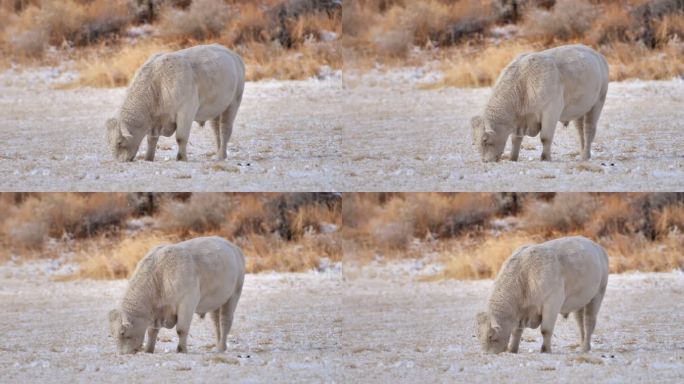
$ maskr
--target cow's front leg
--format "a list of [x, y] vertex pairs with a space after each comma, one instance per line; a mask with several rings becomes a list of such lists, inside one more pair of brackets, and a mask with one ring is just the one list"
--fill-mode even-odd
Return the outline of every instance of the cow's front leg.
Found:
[[145, 159], [147, 161], [154, 161], [155, 153], [157, 144], [159, 137], [160, 136], [148, 135], [147, 138], [147, 149]]
[[541, 160], [546, 161], [552, 161], [551, 152], [551, 147], [555, 131], [556, 125], [557, 125], [560, 113], [558, 111], [550, 110], [552, 111], [546, 112], [542, 115], [542, 128], [540, 137], [543, 148]]
[[199, 302], [199, 292], [198, 294], [187, 297], [179, 304], [178, 309], [176, 329], [179, 339], [177, 350], [180, 353], [187, 353], [187, 339], [192, 318], [196, 307]]
[[523, 136], [519, 136], [514, 134], [513, 136], [512, 134], [512, 143], [511, 160], [514, 161], [518, 161], [520, 148], [523, 138]]
[[176, 140], [178, 145], [178, 149], [177, 160], [182, 161], [187, 161], [187, 151], [186, 149], [189, 138], [191, 128], [193, 120], [189, 115], [179, 114], [177, 119]]
[[145, 350], [148, 353], [153, 353], [154, 351], [157, 338], [159, 330], [159, 328], [151, 327], [150, 326], [147, 330], [147, 341], [146, 345]]
[[522, 325], [518, 325], [513, 331], [509, 346], [508, 347], [508, 351], [512, 353], [518, 353], [519, 347], [520, 342], [523, 331], [523, 327]]

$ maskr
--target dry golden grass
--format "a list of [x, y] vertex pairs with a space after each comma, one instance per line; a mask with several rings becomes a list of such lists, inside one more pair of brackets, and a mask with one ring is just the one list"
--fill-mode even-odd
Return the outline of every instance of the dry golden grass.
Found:
[[343, 227], [341, 242], [345, 251], [345, 261], [365, 263], [381, 255], [387, 260], [403, 258], [423, 258], [427, 255], [444, 266], [442, 273], [425, 278], [429, 280], [446, 278], [467, 279], [493, 278], [504, 261], [518, 247], [564, 236], [583, 235], [596, 241], [604, 247], [609, 255], [611, 273], [630, 271], [668, 271], [684, 267], [684, 198], [682, 194], [619, 193], [615, 194], [568, 193], [548, 194], [522, 193], [512, 200], [497, 194], [482, 194], [401, 193], [397, 194], [345, 194], [342, 213]]
[[[565, 236], [574, 235], [583, 233], [569, 233], [557, 234], [545, 237], [524, 232], [516, 231], [497, 237], [489, 237], [478, 239], [461, 240], [439, 251], [439, 258], [442, 262], [444, 267], [442, 272], [434, 276], [427, 277], [426, 280], [452, 279], [473, 279], [494, 278], [505, 260], [512, 254], [514, 250], [523, 245], [537, 243], [552, 239], [561, 235]], [[647, 240], [643, 236], [635, 235], [616, 234], [610, 237], [595, 239], [606, 251], [609, 256], [609, 267], [610, 273], [622, 273], [632, 271], [655, 272], [666, 272], [684, 267], [684, 237], [681, 233], [670, 235], [660, 241], [655, 242]]]
[[635, 21], [627, 8], [623, 4], [615, 2], [608, 5], [604, 8], [603, 12], [597, 15], [592, 27], [588, 34], [589, 42], [596, 46], [608, 44], [612, 42], [621, 42], [633, 40], [635, 36], [631, 36], [631, 31], [634, 27]]
[[[15, 255], [22, 259], [55, 257], [66, 252], [76, 254], [81, 267], [77, 274], [68, 278], [90, 278], [101, 279], [124, 278], [130, 276], [138, 261], [158, 244], [176, 242], [196, 237], [216, 235], [226, 238], [241, 247], [245, 255], [248, 273], [268, 270], [294, 272], [317, 268], [325, 258], [335, 263], [343, 258], [337, 229], [341, 226], [339, 205], [325, 203], [315, 194], [250, 193], [246, 194], [202, 193], [177, 195], [171, 194], [157, 194], [157, 207], [153, 213], [135, 208], [136, 199], [125, 194], [96, 193], [92, 194], [59, 193], [55, 194], [0, 194], [0, 208], [4, 214], [0, 219], [0, 257], [5, 258]], [[130, 224], [135, 212], [142, 215], [146, 224], [141, 227], [139, 223]]]
[[655, 36], [656, 44], [660, 46], [665, 45], [675, 38], [680, 40], [684, 39], [684, 12], [681, 13], [665, 15], [662, 19], [657, 19], [652, 21], [654, 32], [655, 30]]
[[[245, 257], [247, 273], [257, 273], [267, 271], [292, 272], [307, 271], [318, 267], [325, 257], [334, 263], [342, 260], [342, 252], [334, 235], [306, 235], [296, 242], [289, 242], [276, 235], [270, 234], [263, 235], [252, 234], [230, 240], [240, 247]], [[206, 236], [220, 234], [211, 232], [182, 236], [153, 232], [146, 232], [134, 237], [108, 239], [104, 238], [91, 242], [77, 253], [80, 266], [79, 272], [68, 278], [117, 279], [130, 277], [138, 262], [153, 248], [158, 245], [174, 243], [201, 235]]]
[[539, 50], [541, 46], [517, 42], [498, 46], [487, 46], [482, 49], [466, 51], [451, 50], [449, 55], [441, 62], [440, 66], [444, 77], [439, 83], [427, 87], [434, 87], [452, 86], [461, 87], [479, 87], [493, 85], [502, 69], [516, 57], [523, 53]]
[[106, 37], [120, 33], [130, 20], [124, 0], [111, 1], [107, 0], [80, 1], [70, 0], [60, 1], [50, 0], [43, 0], [30, 3], [22, 7], [22, 12], [11, 12], [7, 6], [1, 7], [0, 17], [7, 22], [0, 29], [0, 42], [9, 47], [10, 53], [20, 60], [27, 60], [42, 57], [45, 50], [49, 45], [61, 48], [66, 48], [73, 45], [78, 46], [85, 46]]
[[114, 279], [127, 278], [134, 271], [137, 264], [152, 248], [162, 244], [168, 244], [177, 242], [176, 238], [153, 233], [149, 233], [133, 237], [125, 237], [117, 241], [112, 241], [108, 239], [102, 239], [91, 244], [80, 252], [80, 269], [74, 277], [79, 278], [106, 279]]
[[[542, 50], [544, 46], [538, 43], [531, 43], [514, 41], [509, 43], [493, 46], [487, 46], [480, 49], [450, 49], [440, 62], [439, 68], [443, 74], [443, 79], [438, 83], [421, 86], [423, 88], [430, 89], [448, 86], [459, 87], [480, 87], [493, 85], [504, 67], [520, 54]], [[656, 80], [671, 79], [684, 74], [684, 61], [680, 60], [684, 53], [684, 40], [672, 40], [661, 48], [654, 50], [639, 44], [629, 43], [615, 43], [611, 46], [602, 47], [598, 50], [606, 57], [610, 68], [609, 73], [611, 81], [620, 81], [628, 79]]]
[[[312, 41], [303, 43], [297, 50], [288, 50], [275, 43], [249, 43], [236, 49], [246, 63], [246, 78], [249, 82], [264, 79], [271, 79], [292, 80], [309, 78], [319, 75], [321, 68], [326, 66], [334, 70], [342, 69], [342, 56], [332, 47], [332, 43], [322, 43]], [[118, 47], [114, 51], [104, 54], [99, 49], [84, 53], [77, 66], [80, 73], [79, 79], [74, 83], [67, 86], [118, 87], [125, 86], [129, 83], [137, 69], [149, 58], [156, 53], [173, 51], [180, 48], [179, 46], [154, 40], [149, 40], [135, 45]]]
[[159, 34], [167, 40], [178, 42], [199, 41], [219, 36], [224, 29], [230, 17], [230, 8], [223, 0], [194, 0], [187, 10], [180, 10], [169, 7], [162, 10], [159, 25]]
[[[121, 225], [129, 213], [128, 203], [124, 194], [112, 194], [108, 195], [96, 194], [61, 193], [49, 193], [39, 196], [29, 196], [11, 211], [3, 222], [2, 234], [8, 238], [18, 237], [37, 241], [50, 237], [58, 239], [65, 238], [84, 238], [105, 230], [115, 228]], [[42, 248], [41, 244], [31, 245], [25, 242], [16, 243], [26, 245], [30, 248]], [[35, 230], [35, 234], [20, 235], [25, 230]]]
[[475, 245], [463, 247], [457, 247], [450, 252], [446, 252], [443, 256], [444, 270], [439, 274], [432, 278], [439, 279], [447, 278], [454, 279], [478, 279], [491, 278], [495, 277], [504, 261], [518, 248], [527, 244], [531, 244], [539, 242], [540, 238], [531, 236], [523, 233], [513, 233], [498, 237], [488, 237], [479, 242]]
[[636, 78], [644, 80], [662, 80], [675, 78], [684, 74], [684, 61], [681, 59], [684, 54], [684, 40], [673, 40], [660, 49], [654, 50], [639, 44], [617, 43], [612, 46], [601, 50], [606, 57], [608, 61], [610, 69], [609, 73], [611, 81], [618, 81]]
[[656, 242], [650, 241], [641, 236], [616, 235], [610, 238], [603, 239], [600, 243], [606, 248], [610, 261], [609, 265], [611, 273], [619, 273], [629, 271], [646, 271], [659, 272], [670, 271], [676, 269], [681, 269], [684, 265], [684, 260], [681, 259], [684, 252], [684, 236], [680, 234], [671, 236]]
[[[152, 25], [153, 37], [123, 38], [136, 16], [128, 13], [127, 0], [103, 0], [81, 1], [38, 0], [27, 2], [20, 12], [3, 3], [0, 7], [0, 18], [8, 23], [0, 23], [0, 64], [6, 66], [15, 63], [27, 65], [50, 65], [63, 60], [75, 60], [82, 76], [79, 81], [66, 87], [85, 86], [110, 87], [126, 85], [138, 67], [154, 53], [178, 49], [199, 44], [218, 42], [238, 51], [246, 60], [248, 81], [266, 78], [285, 79], [301, 79], [318, 75], [324, 66], [339, 70], [342, 66], [341, 57], [336, 48], [335, 38], [341, 35], [340, 12], [328, 12], [317, 10], [315, 1], [301, 0], [290, 2], [283, 0], [240, 1], [230, 0], [193, 0], [186, 8], [162, 7], [160, 15]], [[57, 49], [46, 55], [49, 46]]]
[[305, 43], [296, 50], [288, 50], [275, 43], [259, 43], [253, 42], [241, 47], [236, 51], [242, 56], [246, 66], [246, 77], [249, 82], [264, 79], [270, 79], [293, 80], [310, 78], [319, 74], [320, 69], [326, 66], [339, 71], [342, 67], [342, 57], [332, 43], [319, 43], [315, 42]]
[[591, 27], [596, 11], [587, 0], [558, 0], [552, 9], [548, 10], [540, 8], [530, 7], [524, 17], [524, 21], [522, 26], [525, 36], [534, 41], [539, 41], [547, 45], [560, 41], [566, 41], [583, 37], [585, 32]]
[[[17, 256], [21, 258], [54, 257], [67, 251], [76, 253], [83, 269], [73, 278], [119, 278], [129, 276], [136, 264], [154, 245], [179, 241], [199, 236], [218, 235], [234, 242], [244, 250], [249, 273], [270, 270], [294, 272], [317, 268], [323, 260], [368, 262], [379, 255], [387, 259], [431, 257], [444, 265], [444, 272], [431, 278], [477, 279], [494, 277], [503, 262], [518, 246], [570, 235], [584, 235], [600, 243], [609, 253], [611, 272], [639, 271], [666, 271], [684, 267], [684, 195], [673, 193], [483, 194], [461, 193], [391, 193], [345, 194], [341, 202], [314, 194], [204, 194], [158, 195], [156, 209], [151, 212], [138, 209], [134, 199], [124, 194], [100, 194], [64, 193], [60, 194], [0, 194], [0, 257]], [[129, 223], [134, 214], [144, 215], [145, 227]]]
[[294, 272], [310, 270], [319, 266], [322, 259], [326, 258], [333, 262], [338, 262], [342, 260], [342, 250], [335, 237], [330, 235], [305, 236], [295, 244], [289, 243], [285, 244], [282, 238], [271, 235], [250, 235], [250, 236], [236, 240], [236, 244], [242, 247], [244, 253], [251, 256], [246, 257], [246, 270], [249, 274], [264, 271], [273, 271]]
[[118, 87], [127, 85], [132, 78], [135, 72], [148, 58], [157, 53], [170, 51], [174, 48], [155, 41], [149, 41], [131, 46], [125, 45], [114, 51], [106, 54], [97, 51], [91, 52], [79, 62], [78, 67], [80, 76], [76, 83], [68, 86]]
[[495, 9], [488, 7], [489, 2], [454, 2], [438, 0], [427, 0], [416, 2], [392, 1], [358, 1], [346, 4], [342, 20], [345, 67], [357, 70], [367, 70], [379, 63], [387, 70], [400, 66], [420, 66], [433, 61], [439, 62], [438, 68], [445, 77], [438, 83], [419, 86], [429, 89], [447, 86], [466, 87], [492, 86], [504, 66], [521, 53], [541, 50], [562, 44], [583, 43], [598, 49], [606, 56], [611, 68], [610, 77], [613, 82], [635, 78], [647, 80], [670, 79], [684, 74], [684, 63], [681, 59], [684, 18], [684, 9], [673, 1], [659, 2], [636, 0], [597, 1], [581, 0], [558, 0], [552, 8], [527, 6], [512, 35], [505, 37], [494, 37], [490, 27], [504, 25]]
[[684, 74], [684, 10], [677, 1], [617, 0], [606, 1], [580, 0], [558, 0], [553, 7], [526, 6], [511, 36], [498, 37], [492, 28], [504, 26], [510, 20], [488, 1], [468, 0], [455, 1], [447, 0], [351, 0], [343, 2], [343, 10], [330, 13], [313, 9], [319, 2], [308, 0], [289, 1], [279, 0], [244, 1], [240, 0], [193, 0], [188, 7], [165, 7], [152, 25], [155, 37], [123, 38], [136, 16], [128, 14], [125, 0], [66, 0], [25, 1], [20, 13], [4, 2], [0, 9], [0, 37], [0, 65], [6, 66], [12, 63], [51, 65], [65, 59], [75, 59], [83, 78], [68, 87], [81, 86], [112, 87], [126, 85], [135, 71], [151, 54], [199, 44], [217, 42], [236, 50], [246, 60], [248, 80], [273, 79], [287, 80], [308, 78], [319, 75], [323, 68], [367, 70], [379, 63], [386, 69], [404, 66], [419, 66], [437, 60], [444, 75], [443, 81], [422, 87], [437, 88], [446, 86], [477, 87], [492, 85], [503, 67], [519, 54], [576, 42], [587, 44], [601, 51], [609, 59], [611, 81], [638, 78], [646, 80], [675, 78]]

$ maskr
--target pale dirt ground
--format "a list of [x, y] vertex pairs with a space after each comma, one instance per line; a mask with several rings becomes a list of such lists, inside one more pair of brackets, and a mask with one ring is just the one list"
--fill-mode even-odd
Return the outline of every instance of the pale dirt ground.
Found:
[[333, 191], [341, 173], [339, 169], [339, 146], [343, 116], [339, 98], [341, 87], [339, 76], [325, 80], [287, 81], [267, 81], [247, 84], [229, 146], [228, 159], [222, 162], [214, 160], [215, 143], [211, 129], [194, 124], [190, 137], [187, 163], [177, 162], [175, 137], [160, 139], [155, 163], [141, 161], [146, 145], [145, 139], [139, 151], [139, 160], [133, 163], [119, 163], [114, 161], [106, 143], [104, 125], [107, 118], [114, 116], [124, 97], [125, 88], [57, 90], [54, 86], [72, 79], [75, 74], [57, 69], [41, 69], [21, 72], [10, 70], [0, 74], [0, 190], [7, 191], [231, 191]]
[[539, 330], [525, 330], [519, 354], [483, 355], [474, 336], [474, 319], [477, 312], [484, 309], [492, 284], [491, 280], [463, 281], [417, 282], [411, 270], [405, 273], [373, 269], [361, 273], [349, 271], [355, 278], [347, 282], [345, 308], [353, 308], [353, 314], [344, 318], [342, 345], [347, 383], [362, 376], [364, 382], [414, 382], [555, 383], [638, 383], [642, 382], [681, 383], [684, 379], [684, 330], [681, 325], [684, 314], [684, 273], [660, 273], [611, 275], [607, 292], [600, 312], [590, 354], [577, 352], [578, 332], [574, 318], [558, 319], [552, 342], [553, 354], [539, 353], [542, 340]]
[[[346, 90], [339, 79], [295, 81], [272, 81], [249, 83], [230, 143], [228, 161], [213, 161], [214, 147], [212, 131], [195, 127], [190, 135], [189, 163], [177, 163], [175, 138], [161, 138], [155, 162], [120, 163], [113, 161], [104, 139], [104, 121], [115, 113], [123, 98], [124, 88], [60, 90], [52, 88], [73, 74], [52, 69], [0, 73], [0, 191], [90, 190], [95, 191], [276, 191], [590, 191], [672, 191], [684, 188], [684, 80], [612, 83], [593, 147], [593, 160], [580, 162], [575, 127], [557, 129], [552, 150], [554, 162], [540, 162], [541, 146], [538, 137], [524, 139], [520, 162], [482, 163], [471, 144], [469, 118], [480, 112], [490, 93], [490, 88], [420, 90], [417, 81], [371, 74], [347, 83]], [[145, 146], [144, 142], [138, 155], [141, 159]]]
[[174, 331], [162, 330], [155, 354], [116, 355], [114, 343], [107, 335], [107, 312], [122, 296], [126, 281], [95, 281], [55, 282], [50, 280], [64, 269], [55, 263], [0, 266], [0, 336], [0, 382], [194, 382], [208, 382], [218, 379], [240, 382], [526, 382], [681, 382], [684, 378], [684, 330], [681, 325], [684, 308], [684, 275], [677, 273], [612, 275], [593, 342], [594, 350], [586, 355], [576, 352], [577, 333], [573, 320], [559, 320], [553, 340], [554, 354], [540, 355], [541, 337], [537, 329], [525, 331], [520, 354], [482, 355], [472, 333], [475, 313], [484, 306], [492, 281], [461, 281], [417, 282], [416, 268], [345, 268], [345, 279], [338, 272], [248, 275], [226, 353], [214, 353], [211, 320], [194, 318], [190, 333], [188, 354], [175, 354], [176, 338]]
[[[566, 129], [558, 125], [552, 148], [553, 162], [540, 162], [541, 144], [538, 137], [524, 139], [519, 162], [482, 163], [471, 142], [470, 119], [481, 112], [491, 92], [490, 88], [474, 89], [445, 88], [434, 90], [421, 90], [421, 81], [433, 82], [440, 74], [405, 71], [391, 74], [368, 74], [358, 77], [344, 75], [350, 93], [347, 109], [354, 112], [345, 117], [342, 151], [344, 177], [342, 190], [354, 190], [363, 185], [363, 190], [388, 191], [671, 191], [683, 189], [684, 180], [684, 80], [611, 83], [592, 151], [592, 161], [579, 161], [579, 146], [575, 128], [572, 124]], [[505, 153], [510, 152], [510, 141]]]
[[177, 337], [174, 330], [162, 329], [155, 354], [117, 355], [114, 340], [108, 337], [107, 313], [122, 298], [127, 281], [94, 281], [52, 282], [43, 272], [43, 268], [32, 269], [3, 266], [0, 270], [0, 336], [0, 382], [11, 383], [53, 382], [58, 383], [83, 382], [96, 383], [169, 382], [242, 382], [251, 383], [274, 382], [333, 382], [340, 374], [341, 297], [332, 293], [341, 291], [341, 273], [264, 274], [247, 276], [229, 340], [227, 353], [214, 352], [213, 324], [208, 316], [202, 321], [195, 315], [190, 330], [187, 354], [176, 354]]

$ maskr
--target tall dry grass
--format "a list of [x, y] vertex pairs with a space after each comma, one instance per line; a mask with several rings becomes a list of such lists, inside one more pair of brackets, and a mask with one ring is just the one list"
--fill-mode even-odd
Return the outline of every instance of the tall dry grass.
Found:
[[[439, 67], [444, 77], [438, 83], [422, 86], [426, 88], [437, 88], [446, 86], [463, 87], [480, 87], [494, 84], [500, 73], [507, 64], [520, 54], [542, 50], [546, 47], [538, 42], [532, 43], [514, 41], [497, 45], [487, 46], [480, 49], [473, 49], [455, 50], [440, 60]], [[609, 77], [611, 81], [620, 81], [629, 79], [660, 80], [675, 78], [684, 75], [684, 62], [680, 59], [684, 53], [684, 40], [673, 39], [659, 49], [650, 49], [640, 43], [629, 43], [617, 42], [609, 46], [604, 46], [597, 48], [607, 59], [609, 66]]]
[[257, 194], [196, 193], [190, 194], [152, 194], [141, 199], [137, 194], [81, 193], [58, 193], [54, 194], [0, 194], [0, 208], [3, 214], [0, 220], [0, 257], [25, 259], [75, 254], [81, 268], [73, 278], [92, 278], [101, 279], [122, 278], [130, 276], [139, 260], [153, 247], [162, 243], [172, 243], [200, 236], [216, 235], [226, 238], [241, 247], [245, 255], [248, 273], [268, 270], [293, 272], [318, 268], [327, 259], [330, 263], [342, 260], [342, 251], [338, 241], [338, 230], [341, 225], [340, 204], [334, 194], [279, 194], [275, 193]]
[[381, 255], [386, 260], [405, 258], [423, 258], [427, 256], [444, 264], [443, 272], [428, 279], [450, 278], [465, 279], [492, 278], [497, 274], [502, 263], [518, 247], [563, 236], [584, 235], [605, 247], [609, 255], [611, 272], [618, 273], [628, 271], [665, 271], [684, 268], [684, 193], [618, 193], [614, 194], [570, 193], [544, 194], [527, 193], [509, 194], [480, 194], [402, 193], [386, 195], [368, 194], [346, 194], [342, 211], [343, 229], [342, 243], [345, 250], [345, 261], [365, 263]]
[[357, 70], [367, 70], [381, 64], [382, 68], [389, 69], [399, 66], [422, 66], [436, 61], [444, 76], [441, 82], [421, 87], [434, 88], [447, 86], [476, 87], [492, 85], [505, 65], [521, 53], [536, 51], [564, 44], [583, 43], [595, 48], [606, 56], [611, 68], [610, 74], [611, 80], [618, 81], [631, 78], [650, 79], [669, 79], [684, 75], [684, 65], [682, 61], [684, 4], [676, 0], [618, 0], [598, 1], [588, 0], [520, 1], [513, 16], [510, 1], [475, 2], [439, 0], [403, 1], [370, 1], [356, 0], [346, 2], [342, 20], [345, 67]]
[[114, 87], [126, 86], [129, 83], [137, 69], [152, 56], [157, 53], [172, 51], [175, 47], [166, 45], [155, 41], [149, 41], [130, 45], [123, 46], [113, 51], [105, 53], [99, 50], [90, 51], [80, 59], [77, 65], [80, 75], [78, 80], [69, 86]]
[[[23, 64], [52, 64], [67, 59], [76, 60], [82, 76], [73, 86], [113, 87], [126, 85], [140, 64], [154, 53], [205, 43], [221, 43], [240, 53], [247, 63], [247, 79], [299, 79], [320, 76], [332, 69], [365, 70], [378, 66], [387, 69], [403, 66], [420, 66], [437, 61], [444, 76], [442, 81], [431, 86], [481, 87], [493, 84], [502, 68], [518, 54], [570, 43], [583, 43], [598, 49], [609, 60], [611, 80], [640, 79], [670, 79], [684, 74], [681, 57], [684, 52], [684, 5], [678, 0], [556, 0], [517, 1], [514, 15], [511, 1], [445, 0], [344, 0], [342, 7], [334, 0], [171, 0], [155, 2], [155, 9], [129, 7], [130, 0], [32, 0], [15, 7], [14, 2], [5, 1], [0, 8], [0, 65]], [[133, 30], [143, 23], [151, 23], [151, 34], [140, 34]]]
[[[138, 67], [154, 53], [178, 49], [199, 44], [220, 43], [240, 53], [247, 64], [249, 81], [267, 78], [286, 79], [300, 79], [321, 75], [327, 68], [338, 69], [342, 67], [341, 57], [336, 48], [336, 40], [341, 34], [341, 11], [334, 0], [266, 0], [254, 1], [230, 0], [156, 1], [151, 14], [148, 7], [128, 5], [140, 3], [132, 0], [34, 0], [17, 7], [2, 3], [0, 7], [0, 50], [3, 65], [18, 63], [26, 65], [49, 64], [64, 60], [75, 60], [82, 77], [73, 86], [87, 86], [110, 87], [127, 85]], [[148, 28], [141, 32], [140, 23], [151, 23]]]

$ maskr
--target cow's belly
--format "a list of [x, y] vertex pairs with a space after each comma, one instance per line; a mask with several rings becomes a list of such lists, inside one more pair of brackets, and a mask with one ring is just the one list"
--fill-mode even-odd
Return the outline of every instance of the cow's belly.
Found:
[[560, 117], [559, 121], [573, 121], [578, 119], [584, 116], [592, 107], [578, 106], [571, 106], [563, 110]]
[[212, 119], [218, 116], [227, 109], [233, 100], [234, 92], [226, 92], [212, 93], [203, 95], [200, 99], [200, 103], [195, 121], [204, 121]]
[[576, 100], [567, 100], [561, 115], [560, 121], [570, 121], [578, 119], [583, 116], [591, 110], [596, 103], [597, 99], [596, 97], [581, 97]]
[[227, 104], [222, 106], [201, 106], [198, 111], [194, 120], [195, 121], [207, 121], [215, 118], [221, 114], [227, 107]]
[[205, 313], [213, 311], [217, 309], [221, 306], [227, 302], [231, 294], [231, 290], [226, 287], [218, 290], [212, 293], [201, 298], [200, 302], [197, 307], [196, 312], [199, 313]]
[[596, 293], [589, 290], [587, 290], [579, 294], [566, 298], [563, 304], [561, 309], [561, 313], [567, 313], [574, 312], [582, 308], [588, 304], [592, 299]]

